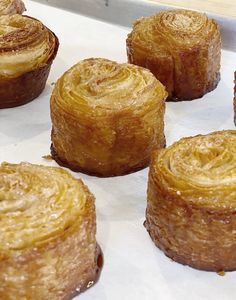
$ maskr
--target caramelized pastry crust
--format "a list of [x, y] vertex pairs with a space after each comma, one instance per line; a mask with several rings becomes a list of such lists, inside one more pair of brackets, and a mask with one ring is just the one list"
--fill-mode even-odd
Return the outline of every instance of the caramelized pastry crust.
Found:
[[74, 170], [100, 176], [113, 176], [126, 174], [145, 167], [149, 162], [150, 154], [153, 149], [162, 148], [165, 144], [163, 118], [167, 93], [161, 83], [146, 69], [128, 64], [120, 64], [104, 59], [87, 59], [74, 66], [57, 81], [51, 99], [52, 137], [52, 154], [58, 163]]
[[8, 300], [23, 299], [46, 300], [69, 300], [77, 293], [84, 290], [95, 282], [98, 277], [101, 264], [101, 255], [95, 239], [96, 227], [94, 198], [82, 181], [74, 178], [67, 172], [59, 168], [47, 167], [27, 163], [15, 164], [2, 163], [0, 169], [0, 299]]
[[6, 15], [21, 14], [26, 10], [23, 1], [19, 0], [0, 0], [0, 16], [2, 15]]
[[54, 33], [53, 33], [38, 20], [26, 16], [16, 15], [12, 15], [10, 16], [1, 16], [0, 19], [0, 108], [12, 107], [24, 104], [36, 98], [42, 91], [44, 89], [49, 72], [51, 64], [57, 52], [58, 46], [58, 40]]
[[146, 214], [146, 227], [154, 243], [168, 256], [179, 263], [186, 264], [194, 268], [212, 271], [236, 270], [236, 242], [235, 238], [236, 226], [236, 131], [228, 131], [215, 132], [207, 135], [200, 135], [183, 139], [169, 147], [154, 154], [150, 167], [148, 190], [148, 200]]
[[169, 100], [189, 100], [201, 97], [206, 93], [214, 89], [217, 85], [220, 78], [220, 55], [221, 41], [219, 28], [216, 22], [210, 19], [204, 14], [193, 11], [183, 10], [175, 10], [171, 11], [163, 11], [152, 16], [142, 18], [136, 21], [134, 25], [133, 30], [128, 36], [127, 41], [128, 62], [150, 69], [153, 74], [166, 86], [169, 96]]
[[234, 83], [234, 122], [236, 126], [236, 70], [234, 74], [234, 80], [235, 78]]

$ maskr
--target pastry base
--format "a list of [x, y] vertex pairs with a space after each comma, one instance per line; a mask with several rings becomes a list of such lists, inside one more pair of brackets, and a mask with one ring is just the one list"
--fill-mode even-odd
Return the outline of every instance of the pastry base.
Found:
[[89, 171], [86, 169], [82, 168], [77, 165], [72, 164], [66, 161], [60, 159], [55, 150], [53, 146], [53, 144], [51, 144], [51, 153], [52, 157], [60, 166], [68, 168], [73, 171], [75, 172], [79, 172], [92, 176], [101, 177], [99, 178], [111, 177], [127, 175], [138, 171], [148, 167], [149, 163], [150, 163], [150, 159], [146, 159], [140, 163], [139, 164], [139, 165], [134, 167], [128, 171], [122, 173], [116, 174], [117, 173], [102, 174], [94, 172]]
[[188, 259], [186, 259], [174, 252], [167, 248], [164, 248], [162, 244], [159, 241], [157, 237], [154, 237], [156, 236], [152, 234], [147, 223], [147, 221], [145, 221], [144, 224], [145, 227], [155, 245], [156, 246], [169, 258], [174, 261], [183, 265], [186, 265], [192, 268], [205, 271], [213, 272], [230, 271], [234, 271], [236, 270], [236, 266], [232, 268], [224, 268], [223, 270], [216, 266], [214, 268], [213, 266], [209, 267], [203, 266], [200, 264], [191, 262], [190, 264], [188, 261]]
[[[116, 173], [102, 174], [94, 172], [91, 172], [86, 169], [82, 168], [77, 165], [72, 164], [66, 161], [60, 159], [56, 152], [54, 147], [52, 143], [50, 149], [51, 151], [51, 155], [52, 157], [60, 166], [68, 168], [73, 171], [76, 172], [80, 172], [85, 174], [102, 178], [109, 177], [121, 176], [130, 174], [136, 172], [145, 168], [149, 166], [150, 160], [150, 158], [144, 160], [137, 165], [125, 172], [117, 174]], [[166, 145], [166, 141], [164, 139], [163, 145], [163, 149]]]
[[91, 287], [95, 285], [98, 281], [100, 277], [101, 272], [103, 265], [104, 260], [102, 251], [99, 245], [97, 243], [97, 259], [96, 257], [97, 263], [97, 268], [96, 268], [94, 277], [88, 280], [84, 286], [79, 290], [76, 290], [78, 289], [68, 291], [68, 294], [61, 300], [71, 300], [76, 296], [84, 292]]
[[26, 104], [34, 99], [39, 96], [45, 87], [48, 76], [50, 71], [51, 63], [36, 70], [31, 71], [24, 74], [19, 77], [3, 80], [0, 79], [0, 108], [10, 108], [15, 107]]
[[221, 77], [220, 73], [218, 73], [215, 81], [208, 85], [204, 93], [203, 93], [197, 97], [180, 98], [175, 97], [174, 95], [169, 97], [167, 97], [166, 102], [173, 102], [190, 101], [195, 100], [201, 98], [206, 94], [216, 89], [217, 86], [220, 81]]

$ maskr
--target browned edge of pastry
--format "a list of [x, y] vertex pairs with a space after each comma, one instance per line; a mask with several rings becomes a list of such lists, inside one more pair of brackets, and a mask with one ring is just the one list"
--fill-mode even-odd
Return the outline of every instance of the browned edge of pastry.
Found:
[[73, 298], [81, 293], [85, 292], [86, 290], [95, 285], [98, 281], [100, 277], [102, 268], [103, 268], [104, 260], [103, 253], [100, 246], [97, 243], [96, 256], [97, 267], [95, 271], [94, 277], [88, 280], [81, 289], [77, 290], [77, 289], [69, 291], [68, 294], [61, 300], [72, 300]]
[[[192, 268], [193, 269], [202, 270], [200, 271], [217, 272], [223, 272], [221, 271], [227, 272], [236, 271], [236, 266], [232, 268], [219, 268], [218, 266], [214, 267], [209, 267], [209, 268], [205, 266], [204, 267], [200, 264], [191, 262], [191, 264], [188, 259], [189, 258], [182, 258], [184, 257], [180, 255], [180, 256], [170, 249], [163, 246], [152, 236], [148, 223], [146, 219], [143, 224], [147, 231], [151, 239], [154, 243], [156, 247], [157, 247], [169, 258], [173, 261], [179, 263], [177, 264], [186, 265]], [[210, 215], [213, 212], [209, 212]]]
[[[226, 267], [218, 260], [217, 262], [213, 263], [206, 264], [206, 262], [199, 261], [195, 261], [191, 260], [189, 256], [184, 256], [171, 249], [161, 242], [163, 235], [156, 236], [156, 231], [152, 229], [153, 223], [154, 222], [150, 222], [150, 213], [148, 216], [148, 206], [145, 213], [146, 219], [143, 224], [147, 231], [151, 239], [155, 246], [161, 250], [165, 255], [173, 261], [183, 265], [186, 265], [194, 269], [211, 272], [225, 272], [236, 271], [236, 260], [233, 266]], [[236, 210], [232, 210], [228, 212], [215, 210], [214, 208], [203, 207], [205, 206], [200, 207], [193, 203], [187, 203], [183, 200], [178, 198], [172, 198], [172, 202], [177, 203], [178, 207], [182, 210], [186, 212], [186, 214], [190, 216], [194, 214], [194, 211], [199, 211], [203, 215], [204, 215], [206, 219], [210, 219], [214, 218], [219, 219], [227, 223], [230, 217], [236, 217]], [[152, 161], [154, 159], [154, 155], [151, 158]], [[168, 238], [165, 234], [163, 238]]]
[[167, 97], [166, 102], [173, 102], [190, 101], [195, 100], [201, 98], [211, 91], [215, 90], [219, 83], [221, 78], [220, 72], [218, 72], [215, 81], [210, 85], [207, 86], [205, 90], [202, 94], [197, 97], [199, 98], [193, 97], [183, 98], [179, 98], [174, 95], [170, 97]]
[[50, 71], [51, 65], [57, 53], [59, 45], [59, 41], [56, 35], [51, 31], [47, 27], [47, 30], [51, 32], [55, 39], [55, 46], [54, 50], [52, 54], [45, 63], [33, 70], [27, 72], [17, 77], [13, 78], [1, 78], [0, 83], [0, 109], [5, 108], [10, 108], [19, 106], [27, 103], [39, 96], [44, 89], [46, 84], [47, 79]]
[[234, 73], [234, 103], [233, 101], [234, 105], [234, 123], [236, 127], [236, 70]]
[[68, 168], [73, 171], [75, 172], [79, 172], [83, 173], [87, 175], [99, 177], [101, 178], [112, 177], [127, 175], [138, 171], [143, 169], [149, 166], [150, 161], [150, 157], [145, 159], [137, 165], [127, 171], [118, 174], [116, 173], [102, 174], [94, 172], [91, 172], [86, 169], [82, 168], [77, 165], [72, 164], [64, 160], [61, 160], [57, 154], [53, 145], [53, 143], [51, 143], [51, 147], [50, 148], [52, 157], [60, 166]]

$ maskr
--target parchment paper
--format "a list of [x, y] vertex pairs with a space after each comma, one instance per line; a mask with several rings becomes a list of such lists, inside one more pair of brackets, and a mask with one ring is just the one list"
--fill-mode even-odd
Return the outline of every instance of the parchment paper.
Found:
[[[236, 272], [229, 272], [223, 277], [211, 272], [198, 271], [186, 266], [173, 262], [154, 246], [143, 225], [145, 218], [147, 175], [148, 169], [127, 176], [104, 179], [73, 173], [76, 177], [82, 178], [96, 197], [97, 219], [97, 239], [103, 250], [105, 262], [100, 281], [92, 288], [77, 298], [83, 300], [194, 300], [236, 300]], [[130, 29], [108, 24], [75, 14], [29, 1], [25, 1], [28, 15], [34, 16], [42, 21], [52, 30], [56, 33], [60, 41], [60, 49], [51, 71], [46, 88], [38, 99], [26, 105], [17, 108], [0, 110], [0, 161], [16, 162], [25, 161], [47, 165], [56, 165], [55, 161], [47, 161], [41, 156], [49, 154], [51, 124], [50, 120], [49, 101], [54, 82], [65, 71], [79, 60], [90, 57], [103, 57], [121, 62], [126, 62], [126, 49], [125, 42], [126, 36]], [[218, 88], [201, 99], [189, 102], [167, 103], [165, 131], [168, 145], [182, 137], [224, 129], [234, 129], [232, 100], [233, 96], [233, 72], [236, 68], [236, 53], [222, 51], [222, 78]]]

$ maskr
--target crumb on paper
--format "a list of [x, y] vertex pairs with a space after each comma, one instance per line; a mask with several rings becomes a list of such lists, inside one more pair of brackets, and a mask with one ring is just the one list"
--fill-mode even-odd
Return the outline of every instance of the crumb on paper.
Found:
[[216, 273], [220, 276], [225, 276], [226, 275], [225, 271], [220, 271]]
[[49, 160], [53, 160], [52, 156], [49, 154], [50, 155], [45, 155], [41, 157], [44, 159]]

